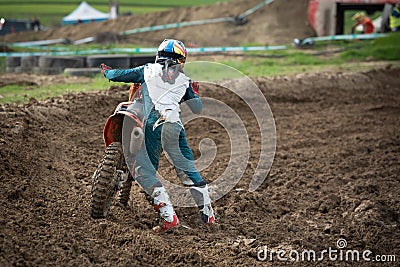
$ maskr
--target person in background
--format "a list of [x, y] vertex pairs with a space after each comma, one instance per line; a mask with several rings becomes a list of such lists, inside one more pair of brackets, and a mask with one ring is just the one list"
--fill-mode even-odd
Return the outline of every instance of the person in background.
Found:
[[399, 32], [400, 30], [400, 4], [395, 4], [393, 7], [390, 17], [390, 28], [392, 32]]
[[36, 17], [35, 16], [31, 22], [31, 30], [37, 31], [41, 31], [40, 30], [41, 27], [39, 19]]
[[353, 25], [351, 31], [352, 34], [354, 34], [358, 25], [362, 25], [363, 27], [362, 34], [370, 34], [374, 32], [374, 26], [370, 18], [366, 16], [363, 12], [358, 12], [360, 13], [356, 13], [352, 18], [352, 20], [356, 21], [356, 24]]

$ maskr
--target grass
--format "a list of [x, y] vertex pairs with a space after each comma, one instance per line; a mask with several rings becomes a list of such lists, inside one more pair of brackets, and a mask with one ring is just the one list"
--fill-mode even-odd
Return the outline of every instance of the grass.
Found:
[[[252, 77], [285, 75], [293, 73], [300, 73], [320, 71], [325, 70], [340, 71], [357, 70], [374, 68], [383, 61], [387, 64], [389, 62], [396, 67], [400, 67], [400, 34], [389, 34], [388, 36], [374, 40], [357, 41], [342, 41], [317, 43], [313, 49], [305, 49], [303, 50], [292, 48], [286, 50], [257, 52], [248, 52], [240, 54], [230, 54], [230, 56], [209, 56], [205, 55], [195, 56], [190, 56], [190, 60], [208, 60], [223, 63], [234, 68], [232, 69], [216, 64], [203, 65], [193, 64], [187, 64], [185, 69], [187, 73], [195, 79], [200, 80], [219, 80], [240, 77], [240, 73], [233, 69], [236, 69], [243, 73]], [[35, 87], [10, 85], [0, 88], [0, 103], [14, 102], [21, 103], [27, 102], [30, 98], [41, 99], [59, 95], [70, 92], [103, 90], [109, 88], [110, 84], [102, 77], [96, 77], [90, 83], [80, 84], [64, 84]], [[0, 67], [4, 68], [5, 62], [4, 58], [0, 58]], [[89, 44], [86, 48], [97, 48]], [[83, 45], [81, 49], [85, 48]]]
[[[36, 17], [40, 19], [41, 24], [47, 27], [60, 26], [62, 18], [72, 12], [78, 5], [72, 4], [64, 4], [60, 6], [54, 5], [39, 5], [41, 10], [36, 11], [38, 5], [32, 4], [24, 4], [20, 5], [13, 3], [6, 5], [0, 5], [1, 10], [3, 14], [7, 14], [6, 18], [11, 18], [26, 19], [30, 20]], [[120, 8], [120, 14], [128, 13], [135, 14], [140, 14], [160, 11], [168, 9], [168, 7], [146, 6], [127, 6]], [[100, 5], [93, 5], [92, 7], [102, 12], [107, 13], [109, 8], [108, 6]]]
[[[62, 18], [72, 12], [82, 1], [57, 0], [59, 1], [43, 0], [16, 0], [12, 1], [4, 0], [0, 0], [0, 16], [3, 16], [7, 19], [27, 19], [29, 20], [35, 17], [39, 18], [43, 26], [48, 27], [60, 26]], [[161, 11], [166, 9], [179, 7], [198, 6], [213, 4], [218, 2], [231, 1], [229, 0], [165, 0], [161, 1], [157, 0], [148, 0], [144, 1], [140, 0], [119, 0], [119, 8], [120, 14], [138, 14]], [[94, 8], [100, 11], [107, 13], [109, 10], [109, 0], [88, 0], [87, 2]]]
[[[241, 59], [233, 59], [223, 60], [222, 63], [229, 65], [250, 76], [263, 76], [284, 75], [292, 73], [300, 73], [316, 71], [327, 68], [341, 70], [357, 69], [363, 62], [388, 61], [395, 65], [400, 65], [400, 34], [389, 34], [388, 36], [374, 40], [359, 41], [361, 40], [334, 43], [330, 42], [319, 43], [313, 50], [299, 50], [293, 49], [278, 51], [259, 53], [249, 53], [248, 56]], [[332, 53], [322, 51], [336, 51], [343, 50], [342, 52]]]
[[[193, 6], [213, 4], [214, 3], [219, 2], [230, 1], [228, 0], [162, 0], [164, 1], [156, 0], [145, 0], [147, 1], [139, 0], [118, 0], [120, 5], [137, 6], [163, 6], [167, 7], [188, 6]], [[28, 4], [32, 3], [42, 5], [53, 5], [55, 4], [60, 5], [71, 4], [78, 5], [83, 1], [79, 0], [13, 0], [12, 2], [19, 5]], [[91, 5], [101, 5], [108, 6], [109, 0], [86, 0]], [[11, 1], [7, 0], [0, 0], [0, 5], [6, 5]]]
[[362, 46], [357, 49], [353, 49], [345, 52], [340, 56], [345, 60], [357, 60], [355, 59], [361, 60], [367, 58], [370, 60], [400, 60], [400, 34], [389, 34], [388, 36], [371, 41], [365, 45]]
[[0, 88], [0, 103], [24, 103], [28, 102], [32, 98], [42, 100], [51, 97], [58, 96], [64, 94], [75, 92], [85, 92], [90, 91], [105, 90], [109, 88], [110, 86], [109, 82], [100, 75], [93, 78], [91, 82], [83, 83], [59, 84], [54, 84], [41, 86], [19, 85], [8, 85]]
[[291, 55], [288, 53], [282, 52], [282, 58], [250, 58], [242, 60], [226, 60], [221, 62], [237, 69], [247, 75], [254, 77], [265, 76], [269, 76], [286, 75], [292, 73], [298, 73], [315, 71], [322, 68], [337, 63], [331, 62], [325, 62], [321, 59], [314, 56], [309, 55], [300, 53], [295, 53]]

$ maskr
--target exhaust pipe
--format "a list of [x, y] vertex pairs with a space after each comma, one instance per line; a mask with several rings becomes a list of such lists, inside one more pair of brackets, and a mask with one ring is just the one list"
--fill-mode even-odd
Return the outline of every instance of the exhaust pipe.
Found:
[[138, 153], [141, 148], [144, 137], [144, 134], [142, 128], [138, 127], [135, 127], [132, 131], [131, 135], [130, 144], [129, 150], [131, 154], [135, 155], [134, 156]]

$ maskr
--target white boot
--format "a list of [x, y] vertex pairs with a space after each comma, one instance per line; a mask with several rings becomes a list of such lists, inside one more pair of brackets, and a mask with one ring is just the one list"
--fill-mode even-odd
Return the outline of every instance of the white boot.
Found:
[[156, 187], [151, 195], [153, 199], [153, 206], [155, 210], [159, 212], [160, 216], [163, 220], [164, 222], [162, 228], [163, 232], [176, 226], [179, 222], [179, 221], [171, 203], [168, 195], [165, 188], [163, 187]]
[[203, 185], [197, 186], [192, 186], [190, 187], [190, 191], [196, 203], [199, 208], [200, 218], [201, 219], [203, 223], [207, 224], [211, 223], [215, 223], [215, 217], [213, 209], [211, 205], [211, 200], [209, 196], [208, 185], [204, 183]]

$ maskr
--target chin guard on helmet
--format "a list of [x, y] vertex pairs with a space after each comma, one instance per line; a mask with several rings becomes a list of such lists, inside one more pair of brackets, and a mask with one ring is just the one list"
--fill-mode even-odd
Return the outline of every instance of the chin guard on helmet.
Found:
[[169, 82], [167, 83], [174, 84], [175, 82], [175, 80], [178, 76], [181, 71], [182, 73], [182, 68], [181, 64], [177, 64], [171, 60], [170, 59], [163, 61], [162, 76], [163, 77], [161, 77], [164, 82]]

